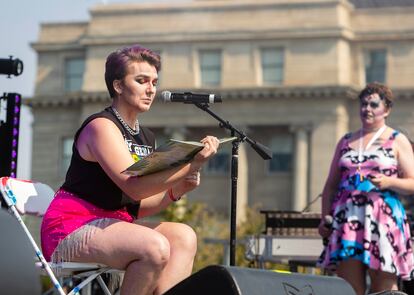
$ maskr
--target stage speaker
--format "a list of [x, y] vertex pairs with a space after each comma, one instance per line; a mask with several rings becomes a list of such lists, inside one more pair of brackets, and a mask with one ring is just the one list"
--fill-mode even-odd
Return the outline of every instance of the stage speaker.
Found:
[[0, 244], [0, 294], [5, 295], [17, 295], [40, 294], [40, 276], [35, 266], [35, 255], [34, 250], [31, 246], [28, 238], [16, 219], [3, 209], [0, 209], [0, 235], [1, 239]]
[[281, 273], [268, 270], [223, 266], [213, 265], [203, 269], [184, 280], [166, 292], [164, 295], [209, 295], [213, 294], [228, 295], [334, 295], [355, 295], [354, 291], [350, 285], [342, 279], [336, 277], [332, 277], [312, 275]]

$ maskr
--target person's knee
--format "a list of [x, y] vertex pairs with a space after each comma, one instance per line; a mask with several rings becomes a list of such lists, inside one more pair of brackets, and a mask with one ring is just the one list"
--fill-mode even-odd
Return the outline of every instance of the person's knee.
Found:
[[152, 238], [148, 243], [148, 247], [145, 252], [143, 260], [157, 268], [164, 268], [168, 262], [170, 257], [170, 246], [169, 242], [165, 237], [161, 235], [157, 235]]
[[172, 238], [172, 240], [170, 240], [171, 246], [190, 253], [194, 253], [194, 256], [197, 249], [197, 237], [195, 231], [189, 226], [185, 224], [178, 223], [174, 225], [174, 234]]

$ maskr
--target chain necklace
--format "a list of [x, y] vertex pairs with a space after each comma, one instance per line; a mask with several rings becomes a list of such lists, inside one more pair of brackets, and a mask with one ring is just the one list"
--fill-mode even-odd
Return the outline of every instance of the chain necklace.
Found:
[[117, 118], [129, 133], [130, 135], [134, 136], [138, 135], [140, 131], [138, 119], [136, 120], [135, 125], [135, 130], [132, 129], [123, 119], [117, 110], [113, 107], [111, 107], [114, 113]]

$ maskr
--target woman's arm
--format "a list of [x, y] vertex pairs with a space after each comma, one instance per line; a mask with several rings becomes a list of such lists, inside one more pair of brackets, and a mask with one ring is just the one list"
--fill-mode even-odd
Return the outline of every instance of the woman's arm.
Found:
[[337, 191], [338, 186], [340, 179], [340, 171], [339, 166], [340, 152], [342, 141], [340, 141], [337, 145], [333, 158], [331, 162], [329, 173], [322, 192], [322, 209], [321, 213], [323, 217], [324, 216], [330, 214], [331, 208], [331, 202]]
[[338, 186], [340, 179], [340, 171], [339, 167], [340, 153], [341, 148], [343, 139], [337, 144], [333, 158], [331, 162], [329, 173], [322, 192], [322, 199], [321, 222], [319, 226], [319, 234], [323, 237], [329, 237], [331, 230], [325, 224], [325, 216], [330, 214], [331, 210], [332, 201], [334, 197], [337, 192]]
[[187, 164], [167, 170], [152, 174], [140, 177], [135, 177], [122, 174], [120, 173], [135, 162], [132, 158], [126, 147], [122, 134], [113, 122], [105, 118], [98, 118], [91, 121], [82, 131], [77, 141], [76, 145], [80, 154], [84, 159], [89, 161], [98, 162], [105, 172], [124, 193], [135, 200], [141, 200], [164, 192], [169, 188], [174, 186], [186, 177], [188, 174], [198, 170], [210, 157], [216, 153], [218, 145], [218, 140], [214, 137], [207, 137], [201, 141], [205, 144], [205, 148], [196, 155], [193, 161]]
[[399, 178], [389, 177], [382, 174], [377, 175], [369, 180], [380, 189], [389, 189], [394, 191], [400, 194], [406, 195], [410, 195], [414, 193], [414, 154], [410, 143], [406, 136], [400, 133], [396, 138], [394, 144], [394, 153], [397, 159], [399, 172]]

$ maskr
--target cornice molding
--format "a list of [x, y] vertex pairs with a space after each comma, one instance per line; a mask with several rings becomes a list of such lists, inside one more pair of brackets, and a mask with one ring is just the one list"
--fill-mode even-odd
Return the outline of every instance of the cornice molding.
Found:
[[39, 42], [31, 43], [30, 45], [32, 48], [38, 52], [58, 51], [73, 50], [84, 50], [87, 48], [79, 41], [75, 43], [51, 43]]
[[[275, 99], [288, 99], [303, 98], [307, 99], [314, 98], [343, 98], [352, 99], [356, 96], [357, 92], [356, 90], [350, 87], [342, 86], [324, 86], [310, 87], [262, 87], [248, 88], [226, 89], [217, 89], [216, 91], [199, 89], [195, 89], [194, 92], [207, 93], [213, 92], [222, 96], [224, 100], [228, 99], [232, 100], [241, 99], [266, 99], [270, 100]], [[177, 90], [178, 93], [183, 91]]]
[[369, 32], [355, 31], [353, 41], [358, 42], [362, 42], [383, 41], [402, 41], [413, 40], [414, 38], [414, 30], [398, 31], [388, 30], [390, 31], [371, 31]]
[[144, 3], [110, 4], [112, 5], [97, 5], [90, 10], [91, 18], [105, 16], [122, 16], [129, 15], [171, 13], [182, 13], [213, 12], [240, 11], [262, 9], [290, 9], [299, 7], [302, 8], [307, 8], [311, 7], [315, 8], [328, 7], [334, 7], [340, 4], [351, 7], [351, 5], [344, 1], [332, 0], [312, 1], [314, 2], [304, 1], [291, 1], [246, 1], [242, 2], [238, 1], [197, 1], [177, 3], [172, 4], [165, 2], [148, 4]]
[[406, 88], [404, 89], [394, 89], [392, 90], [394, 95], [397, 100], [402, 99], [409, 100], [414, 99], [414, 88]]
[[325, 27], [323, 28], [314, 28], [310, 29], [302, 28], [298, 28], [279, 30], [236, 30], [218, 31], [200, 32], [196, 31], [192, 32], [170, 32], [166, 33], [162, 32], [155, 32], [130, 35], [90, 35], [83, 37], [79, 43], [85, 46], [98, 45], [119, 44], [135, 42], [139, 39], [141, 43], [150, 43], [154, 42], [159, 43], [161, 39], [163, 43], [182, 42], [229, 41], [252, 40], [261, 39], [259, 40], [290, 39], [305, 39], [334, 38], [353, 39], [353, 33], [347, 28], [332, 27], [332, 28]]
[[116, 45], [128, 43], [134, 43], [138, 39], [142, 43], [150, 43], [163, 41], [161, 43], [192, 42], [211, 42], [232, 41], [255, 40], [298, 39], [323, 39], [330, 38], [347, 40], [353, 42], [382, 41], [401, 41], [414, 39], [414, 30], [400, 31], [381, 31], [369, 32], [353, 31], [349, 28], [342, 28], [336, 27], [328, 28], [323, 28], [273, 30], [229, 31], [191, 32], [175, 32], [171, 33], [157, 32], [145, 33], [130, 35], [86, 35], [80, 38], [77, 42], [67, 43], [43, 43], [41, 42], [31, 43], [31, 47], [39, 52], [69, 50], [85, 50], [89, 46]]
[[[305, 99], [310, 99], [314, 98], [323, 99], [346, 99], [353, 100], [357, 99], [360, 88], [348, 86], [318, 86], [314, 87], [266, 87], [244, 88], [204, 89], [203, 88], [169, 89], [169, 91], [174, 92], [214, 93], [222, 96], [223, 100], [248, 100], [261, 99], [265, 100], [290, 99], [300, 98]], [[88, 103], [109, 103], [111, 100], [106, 92], [79, 92], [67, 95], [46, 96], [40, 95], [25, 99], [23, 103], [34, 108], [51, 107], [58, 107], [73, 106]], [[393, 92], [397, 99], [414, 100], [414, 88], [412, 89], [394, 89]], [[160, 89], [157, 95], [157, 101], [161, 101], [160, 93], [165, 89]]]
[[107, 92], [78, 92], [66, 95], [62, 95], [58, 94], [54, 95], [36, 95], [31, 98], [26, 98], [23, 102], [27, 105], [31, 107], [37, 108], [48, 107], [59, 107], [74, 106], [79, 105], [84, 103], [88, 103], [111, 102]]
[[[347, 97], [351, 98], [356, 93], [352, 88], [344, 87], [326, 86], [328, 87], [287, 87], [245, 88], [223, 89], [202, 89], [198, 88], [194, 89], [169, 89], [173, 92], [188, 92], [208, 93], [213, 92], [220, 95], [225, 99], [233, 100], [238, 99], [273, 99], [296, 98], [300, 97], [305, 98], [313, 98], [317, 97], [322, 98], [343, 97]], [[25, 99], [25, 104], [34, 107], [54, 107], [71, 106], [82, 103], [105, 102], [109, 102], [110, 98], [106, 92], [80, 92], [67, 95], [40, 95]], [[157, 94], [157, 100], [161, 100], [160, 95], [163, 90], [161, 89]]]

